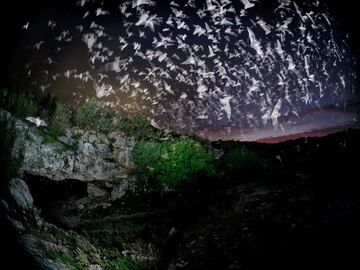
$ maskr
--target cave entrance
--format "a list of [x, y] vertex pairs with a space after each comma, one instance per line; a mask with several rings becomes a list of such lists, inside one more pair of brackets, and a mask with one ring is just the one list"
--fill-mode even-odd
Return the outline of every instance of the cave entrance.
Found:
[[87, 184], [89, 183], [73, 179], [69, 179], [58, 181], [53, 180], [46, 177], [39, 176], [35, 175], [28, 174], [24, 176], [27, 184], [34, 199], [34, 203], [37, 208], [41, 209], [41, 216], [47, 220], [54, 223], [59, 225], [59, 209], [67, 204], [71, 206], [71, 202], [75, 201], [79, 199], [87, 197]]

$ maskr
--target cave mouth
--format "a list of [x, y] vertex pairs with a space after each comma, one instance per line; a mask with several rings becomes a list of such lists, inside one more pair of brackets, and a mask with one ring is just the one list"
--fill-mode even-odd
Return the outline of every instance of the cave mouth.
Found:
[[67, 179], [59, 181], [56, 181], [46, 177], [35, 175], [29, 174], [25, 174], [25, 180], [34, 199], [34, 203], [37, 208], [41, 209], [41, 216], [47, 220], [55, 224], [59, 225], [62, 223], [60, 218], [61, 214], [61, 208], [65, 205], [70, 204], [75, 201], [87, 197], [87, 184], [89, 183], [74, 179]]

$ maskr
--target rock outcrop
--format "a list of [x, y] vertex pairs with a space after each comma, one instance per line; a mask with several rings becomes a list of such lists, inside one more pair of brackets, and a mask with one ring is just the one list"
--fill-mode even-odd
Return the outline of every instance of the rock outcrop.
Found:
[[65, 134], [55, 139], [51, 136], [46, 128], [39, 128], [35, 124], [18, 119], [6, 111], [0, 109], [0, 121], [6, 123], [10, 133], [15, 133], [13, 146], [11, 146], [9, 159], [21, 160], [18, 177], [11, 179], [7, 185], [7, 195], [6, 200], [1, 200], [0, 208], [4, 210], [6, 220], [16, 232], [17, 242], [34, 261], [36, 269], [57, 270], [73, 269], [75, 265], [81, 269], [102, 270], [101, 264], [105, 264], [97, 250], [87, 239], [83, 238], [71, 231], [62, 230], [46, 221], [51, 216], [58, 226], [62, 225], [68, 228], [76, 228], [85, 215], [111, 206], [112, 201], [121, 200], [128, 191], [135, 191], [137, 180], [131, 155], [135, 142], [134, 138], [130, 137], [119, 131], [106, 134], [89, 130], [83, 130], [76, 127], [68, 128]]
[[[24, 122], [14, 117], [9, 113], [0, 109], [0, 121], [6, 121], [15, 128], [16, 136], [16, 140], [12, 152], [14, 156], [22, 156], [22, 165], [18, 176], [22, 177], [27, 174], [43, 177], [55, 181], [60, 181], [68, 179], [72, 179], [87, 182], [91, 185], [88, 190], [91, 196], [95, 197], [107, 195], [115, 199], [119, 199], [134, 182], [133, 172], [134, 168], [131, 158], [131, 152], [134, 146], [135, 142], [134, 138], [128, 137], [123, 132], [113, 132], [107, 135], [93, 131], [86, 131], [75, 127], [67, 129], [65, 135], [60, 137], [55, 140], [48, 135], [47, 132], [38, 128], [34, 124]], [[108, 192], [100, 189], [102, 185], [115, 190]], [[96, 187], [91, 183], [95, 183]]]
[[33, 207], [33, 198], [27, 185], [23, 180], [19, 178], [15, 178], [10, 181], [8, 186], [10, 194], [11, 194], [13, 199], [16, 201], [17, 205], [24, 209], [25, 210], [31, 210]]

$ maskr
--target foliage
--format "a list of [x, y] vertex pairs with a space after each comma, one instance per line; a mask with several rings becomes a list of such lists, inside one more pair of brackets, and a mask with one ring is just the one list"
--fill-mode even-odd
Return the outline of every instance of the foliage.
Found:
[[132, 152], [132, 158], [134, 163], [137, 167], [138, 172], [142, 175], [146, 177], [154, 176], [154, 168], [155, 164], [159, 161], [162, 155], [165, 151], [165, 142], [161, 143], [153, 141], [141, 140], [136, 143], [136, 144]]
[[48, 125], [48, 135], [54, 138], [55, 139], [65, 134], [66, 132], [66, 126], [65, 126], [60, 122], [54, 121], [50, 121]]
[[90, 129], [104, 132], [108, 132], [112, 128], [113, 120], [110, 112], [106, 110], [105, 104], [95, 99], [88, 99], [84, 104], [76, 108], [74, 112], [74, 120], [75, 124], [81, 128]]
[[38, 127], [34, 127], [34, 129], [38, 134], [39, 135], [42, 137], [44, 145], [45, 144], [51, 144], [56, 142], [56, 138], [52, 135], [47, 132], [45, 132], [42, 128]]
[[59, 101], [57, 101], [55, 111], [53, 116], [55, 120], [62, 123], [67, 126], [70, 126], [71, 122], [71, 109], [65, 104]]
[[225, 168], [227, 173], [232, 174], [244, 174], [252, 172], [257, 172], [262, 169], [263, 169], [264, 165], [264, 161], [254, 152], [250, 150], [244, 146], [238, 146], [226, 152], [222, 160], [221, 165]]
[[181, 136], [181, 137], [169, 140], [169, 141], [158, 142], [153, 140], [140, 140], [135, 146], [133, 152], [133, 160], [140, 174], [146, 177], [154, 179], [157, 183], [175, 185], [185, 181], [189, 181], [193, 178], [202, 175], [208, 176], [214, 174], [214, 155], [197, 141], [186, 136]]
[[[16, 138], [16, 134], [15, 130], [13, 126], [8, 126], [7, 122], [3, 121], [0, 121], [0, 179], [2, 180], [0, 185], [4, 185], [13, 178], [17, 176], [18, 170], [20, 169], [22, 161], [22, 156], [13, 157], [12, 152], [12, 148], [15, 142]], [[2, 187], [1, 190], [5, 190]]]
[[6, 89], [0, 89], [0, 107], [10, 112], [16, 116], [21, 119], [24, 119], [29, 116], [36, 116], [38, 112], [38, 109], [35, 103], [32, 101], [27, 93], [18, 93], [14, 91], [9, 91]]
[[58, 102], [56, 97], [50, 93], [45, 93], [39, 88], [35, 88], [34, 90], [30, 92], [29, 97], [29, 98], [36, 106], [38, 111], [38, 115], [40, 118], [47, 119], [52, 116], [53, 116], [57, 109], [57, 104]]
[[37, 89], [28, 93], [23, 92], [21, 93], [4, 89], [0, 89], [0, 106], [20, 119], [24, 119], [29, 116], [38, 116], [47, 122], [48, 126], [48, 134], [55, 139], [65, 134], [66, 129], [73, 125], [77, 126], [84, 129], [93, 130], [105, 133], [116, 131], [122, 131], [128, 136], [132, 136], [138, 139], [148, 139], [159, 138], [163, 136], [163, 132], [154, 128], [145, 117], [135, 116], [131, 118], [127, 118], [121, 117], [119, 112], [110, 109], [106, 107], [105, 103], [94, 98], [89, 99], [81, 105], [73, 109], [58, 100], [51, 94], [44, 94], [41, 90]]
[[113, 152], [115, 148], [114, 149], [114, 144], [116, 141], [116, 139], [114, 138], [109, 138], [109, 142], [108, 146], [110, 151]]
[[115, 260], [107, 260], [105, 263], [105, 265], [106, 269], [113, 270], [143, 270], [148, 269], [147, 265], [145, 262], [137, 261], [134, 260], [129, 257], [125, 256], [123, 258]]
[[61, 154], [67, 151], [76, 151], [78, 148], [78, 143], [71, 144], [63, 143], [62, 144], [62, 148], [55, 151], [59, 154]]
[[143, 117], [139, 116], [135, 116], [130, 119], [121, 117], [119, 113], [114, 110], [110, 110], [106, 107], [104, 103], [95, 99], [88, 99], [84, 104], [76, 108], [74, 112], [74, 124], [82, 128], [100, 131], [105, 133], [115, 131], [120, 131], [124, 132], [128, 136], [132, 136], [137, 139], [141, 139], [158, 138], [162, 135], [162, 132], [153, 128], [147, 119]]
[[[36, 246], [38, 250], [42, 252], [42, 255], [46, 258], [48, 258], [62, 263], [69, 267], [70, 269], [75, 270], [86, 270], [87, 268], [85, 263], [81, 260], [70, 250], [62, 250], [52, 249], [47, 246], [41, 241], [40, 240], [36, 242]], [[77, 250], [80, 251], [80, 249]]]
[[152, 139], [159, 138], [163, 135], [161, 130], [157, 130], [153, 127], [151, 125], [147, 119], [143, 117], [139, 116], [135, 116], [131, 119], [127, 118], [119, 118], [117, 121], [117, 128], [122, 131], [128, 136], [132, 136], [136, 138], [137, 139]]
[[67, 127], [68, 129], [71, 125], [71, 109], [65, 104], [61, 102], [57, 101], [55, 105], [55, 110], [48, 124], [49, 131], [49, 135], [50, 135], [55, 138], [56, 138], [65, 134]]

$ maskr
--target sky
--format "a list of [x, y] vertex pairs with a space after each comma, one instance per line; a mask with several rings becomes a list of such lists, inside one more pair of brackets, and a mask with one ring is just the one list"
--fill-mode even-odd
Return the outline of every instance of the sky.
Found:
[[139, 114], [147, 117], [155, 127], [168, 127], [180, 133], [195, 133], [211, 140], [228, 139], [255, 141], [271, 141], [275, 138], [285, 138], [339, 130], [359, 126], [359, 99], [357, 55], [358, 43], [353, 21], [348, 18], [352, 13], [350, 1], [342, 1], [341, 5], [332, 1], [261, 0], [153, 1], [148, 0], [114, 1], [81, 0], [77, 1], [46, 2], [39, 1], [25, 7], [21, 13], [13, 7], [15, 13], [14, 22], [2, 22], [6, 38], [3, 43], [7, 63], [3, 74], [10, 74], [2, 79], [14, 89], [27, 89], [39, 86], [43, 91], [52, 93], [70, 104], [78, 104], [90, 97], [95, 97], [127, 116]]

